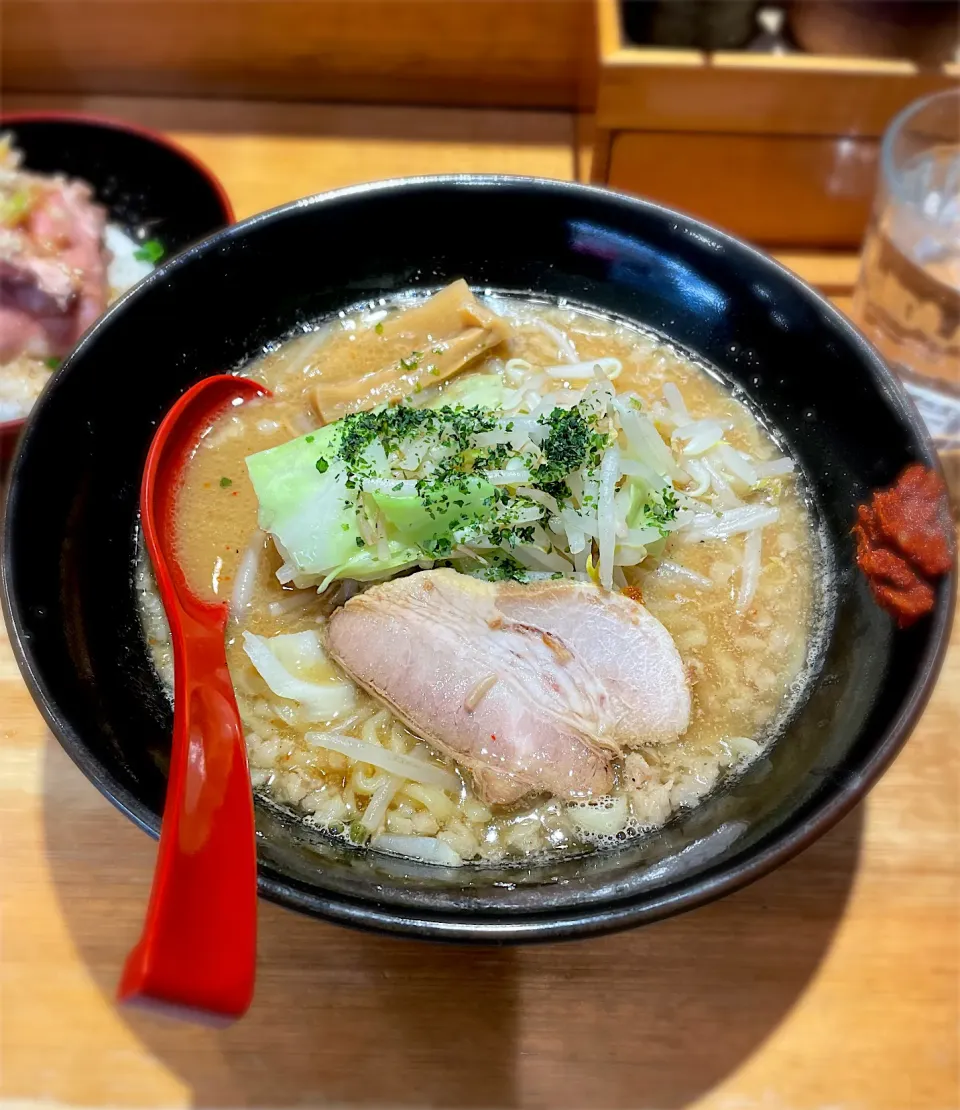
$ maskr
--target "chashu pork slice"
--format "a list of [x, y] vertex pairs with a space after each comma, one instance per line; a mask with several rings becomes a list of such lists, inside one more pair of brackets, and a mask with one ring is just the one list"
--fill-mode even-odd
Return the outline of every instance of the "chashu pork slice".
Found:
[[79, 182], [61, 182], [43, 188], [19, 227], [0, 229], [0, 363], [11, 362], [21, 356], [37, 359], [65, 356], [88, 327], [101, 315], [107, 303], [107, 257], [102, 244], [106, 218], [106, 210], [94, 202], [89, 187]]
[[586, 582], [556, 580], [525, 585], [506, 581], [497, 587], [497, 606], [507, 619], [538, 626], [561, 642], [588, 666], [607, 693], [610, 718], [607, 737], [623, 748], [674, 740], [688, 729], [691, 710], [691, 696], [684, 666], [670, 633], [643, 605], [622, 594], [604, 590]]
[[[606, 639], [616, 636], [621, 652], [657, 651], [669, 673], [663, 681], [680, 683], [689, 699], [684, 672], [668, 633], [637, 604], [624, 598], [598, 608], [598, 598], [612, 597], [585, 583], [548, 583], [525, 586], [485, 583], [446, 569], [424, 572], [372, 587], [332, 615], [327, 632], [327, 649], [357, 681], [388, 704], [414, 731], [448, 753], [473, 774], [480, 795], [490, 803], [510, 803], [535, 790], [572, 798], [604, 795], [612, 788], [611, 759], [620, 753], [621, 738], [642, 739], [640, 728], [627, 726], [625, 708], [642, 699], [643, 692], [625, 691], [630, 671], [626, 669], [609, 690], [600, 674], [614, 675], [612, 643], [598, 650], [589, 637], [570, 632], [567, 639], [578, 639], [578, 650], [554, 629], [599, 620]], [[636, 623], [630, 605], [661, 629], [665, 638], [650, 635], [646, 620]], [[648, 715], [647, 720], [683, 722], [669, 710]], [[569, 615], [558, 611], [558, 593], [570, 608]]]

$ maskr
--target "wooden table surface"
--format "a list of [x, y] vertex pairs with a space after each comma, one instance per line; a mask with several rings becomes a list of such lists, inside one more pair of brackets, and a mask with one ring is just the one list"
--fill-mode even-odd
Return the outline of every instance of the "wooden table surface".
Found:
[[[864, 804], [798, 859], [725, 901], [643, 930], [560, 946], [505, 950], [440, 947], [357, 934], [262, 904], [259, 982], [253, 1008], [241, 1024], [218, 1031], [117, 1009], [111, 999], [123, 958], [138, 934], [150, 881], [155, 844], [111, 808], [70, 762], [46, 729], [20, 679], [7, 642], [0, 640], [0, 869], [3, 902], [0, 1103], [4, 1108], [79, 1106], [150, 1107], [517, 1107], [748, 1110], [955, 1110], [958, 1106], [958, 743], [960, 739], [960, 632], [955, 628], [947, 663], [930, 705], [907, 747]], [[154, 101], [18, 99], [4, 105], [82, 107], [144, 121], [172, 132], [221, 176], [241, 216], [297, 196], [355, 181], [422, 172], [484, 170], [573, 178], [582, 168], [574, 119], [561, 114]], [[846, 307], [856, 264], [850, 256], [792, 255], [785, 260]]]

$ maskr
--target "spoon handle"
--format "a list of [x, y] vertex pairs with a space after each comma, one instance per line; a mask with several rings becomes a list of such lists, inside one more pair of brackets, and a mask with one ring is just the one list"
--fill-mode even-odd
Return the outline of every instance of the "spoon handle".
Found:
[[142, 936], [126, 963], [117, 995], [121, 1001], [158, 1003], [165, 1007], [193, 1010], [229, 1020], [241, 1016], [251, 1003], [255, 974], [256, 924], [256, 854], [253, 808], [243, 731], [227, 665], [224, 642], [225, 616], [218, 621], [194, 615], [181, 604], [168, 607], [174, 652], [175, 704], [171, 762], [156, 869]]

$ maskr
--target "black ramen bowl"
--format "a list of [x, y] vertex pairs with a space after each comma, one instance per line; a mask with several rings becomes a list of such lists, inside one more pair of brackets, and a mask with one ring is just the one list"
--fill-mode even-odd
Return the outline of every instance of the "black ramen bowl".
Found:
[[589, 187], [528, 179], [456, 177], [377, 183], [310, 198], [230, 226], [166, 263], [107, 312], [60, 369], [29, 424], [11, 478], [6, 518], [3, 600], [22, 672], [49, 724], [75, 762], [112, 802], [154, 836], [160, 827], [172, 716], [140, 631], [133, 579], [141, 470], [155, 426], [182, 391], [202, 377], [236, 366], [301, 325], [374, 297], [463, 277], [474, 287], [561, 297], [653, 328], [716, 366], [773, 425], [802, 467], [836, 581], [824, 602], [824, 649], [803, 702], [765, 759], [657, 832], [611, 850], [534, 866], [439, 868], [369, 852], [327, 839], [276, 808], [258, 804], [260, 892], [273, 901], [329, 920], [429, 938], [499, 942], [579, 936], [650, 921], [699, 905], [755, 879], [810, 844], [862, 798], [914, 726], [936, 679], [951, 623], [954, 574], [939, 582], [935, 612], [902, 633], [876, 605], [856, 566], [850, 532], [857, 505], [913, 460], [937, 467], [935, 452], [916, 412], [876, 353], [832, 306], [768, 257], [712, 228], [653, 204]]
[[[0, 133], [9, 133], [24, 156], [24, 167], [33, 171], [82, 179], [92, 186], [96, 199], [108, 210], [108, 220], [135, 237], [159, 240], [168, 255], [233, 222], [233, 211], [225, 192], [216, 177], [188, 152], [161, 135], [125, 123], [76, 115], [38, 112], [0, 114]], [[25, 421], [21, 419], [0, 423], [0, 465], [10, 457]]]

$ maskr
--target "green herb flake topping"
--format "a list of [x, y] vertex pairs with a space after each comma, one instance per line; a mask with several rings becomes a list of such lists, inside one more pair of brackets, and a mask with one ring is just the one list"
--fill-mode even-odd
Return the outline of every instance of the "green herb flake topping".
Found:
[[407, 373], [415, 371], [424, 357], [422, 352], [417, 351], [413, 351], [408, 358], [400, 358], [399, 365], [402, 370]]
[[582, 468], [599, 466], [602, 454], [607, 446], [607, 437], [594, 430], [594, 421], [586, 417], [577, 406], [570, 409], [554, 408], [549, 415], [541, 416], [538, 422], [549, 428], [549, 434], [541, 447], [546, 461], [538, 467], [533, 476], [537, 485], [558, 483], [572, 472]]
[[135, 251], [133, 257], [139, 261], [143, 261], [148, 262], [154, 265], [160, 261], [166, 252], [162, 244], [157, 239], [150, 239], [143, 242], [141, 246]]

